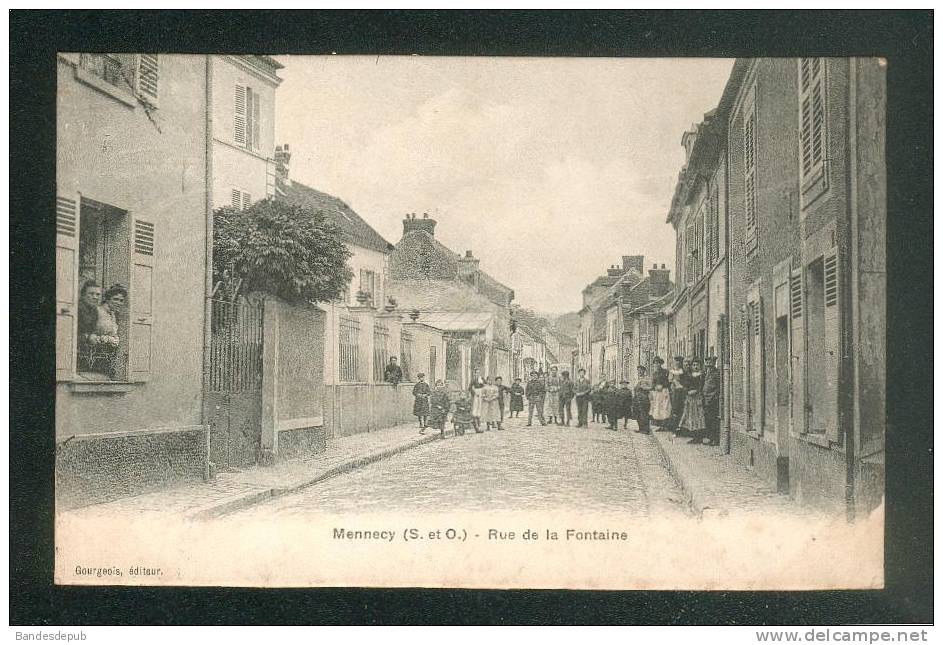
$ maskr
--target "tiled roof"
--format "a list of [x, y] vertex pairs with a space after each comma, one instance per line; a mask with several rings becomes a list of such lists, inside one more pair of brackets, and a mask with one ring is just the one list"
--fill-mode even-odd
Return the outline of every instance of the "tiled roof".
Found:
[[342, 200], [294, 181], [284, 187], [282, 199], [288, 203], [309, 208], [315, 211], [321, 211], [327, 219], [331, 221], [341, 229], [346, 243], [368, 249], [388, 253], [393, 250], [393, 245], [387, 241]]
[[[425, 236], [430, 240], [435, 248], [441, 253], [452, 256], [457, 260], [461, 260], [462, 255], [453, 251], [443, 244], [427, 231], [419, 229], [413, 229], [404, 234], [402, 240], [408, 236], [413, 235], [421, 235]], [[488, 274], [479, 268], [478, 271], [481, 282], [486, 286], [494, 290], [499, 290], [513, 293], [513, 289], [505, 285]]]

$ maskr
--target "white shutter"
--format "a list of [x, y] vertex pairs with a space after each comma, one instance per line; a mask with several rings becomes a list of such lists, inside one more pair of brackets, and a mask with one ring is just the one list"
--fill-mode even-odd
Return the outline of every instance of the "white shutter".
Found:
[[242, 210], [248, 209], [251, 205], [251, 195], [246, 192], [242, 192]]
[[251, 114], [252, 132], [251, 130], [252, 140], [252, 149], [257, 150], [261, 150], [260, 129], [260, 96], [257, 92], [252, 92]]
[[804, 182], [814, 180], [822, 174], [824, 168], [826, 136], [825, 119], [825, 58], [801, 58], [798, 63], [799, 67], [799, 106], [800, 174]]
[[748, 248], [752, 248], [756, 241], [757, 211], [756, 162], [756, 116], [755, 103], [751, 103], [749, 109], [744, 117], [744, 133], [743, 137], [744, 153], [744, 176], [745, 184], [744, 189], [746, 232], [746, 240]]
[[802, 277], [801, 268], [792, 272], [789, 279], [790, 293], [790, 305], [791, 353], [790, 364], [791, 386], [791, 426], [794, 434], [800, 434], [808, 432], [805, 399], [805, 370], [806, 358]]
[[825, 375], [824, 412], [826, 435], [831, 442], [840, 442], [838, 417], [838, 404], [841, 355], [840, 288], [837, 249], [833, 248], [824, 254], [824, 317]]
[[234, 130], [234, 140], [236, 144], [244, 146], [247, 145], [247, 89], [244, 85], [236, 84], [235, 89]]
[[765, 429], [766, 413], [765, 388], [765, 330], [763, 304], [763, 298], [757, 295], [754, 305], [754, 331], [755, 349], [753, 357], [753, 374], [756, 402], [755, 417], [755, 429], [762, 434]]
[[242, 199], [242, 193], [239, 189], [233, 188], [231, 191], [231, 204], [233, 208], [238, 210], [242, 208], [241, 197]]
[[69, 195], [58, 195], [56, 213], [56, 375], [57, 381], [73, 379], [76, 370], [78, 298], [79, 244], [80, 196], [77, 192]]
[[153, 223], [135, 219], [133, 229], [132, 262], [130, 298], [130, 324], [129, 373], [131, 381], [140, 382], [149, 380], [152, 371], [153, 341], [153, 275], [155, 248], [155, 227]]
[[136, 83], [136, 92], [139, 97], [147, 103], [157, 108], [159, 95], [159, 60], [157, 54], [139, 54], [138, 57], [137, 71], [135, 75]]

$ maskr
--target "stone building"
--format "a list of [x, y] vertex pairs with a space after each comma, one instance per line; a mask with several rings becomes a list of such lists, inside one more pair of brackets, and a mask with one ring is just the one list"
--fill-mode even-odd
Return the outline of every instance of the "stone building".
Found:
[[[208, 172], [207, 57], [157, 54], [65, 54], [57, 56], [56, 364], [56, 477], [60, 507], [128, 494], [180, 477], [202, 477], [207, 466], [208, 431], [201, 419], [208, 218], [212, 215], [211, 179]], [[117, 312], [113, 350], [91, 340], [86, 326], [90, 309], [81, 303], [83, 288], [93, 281], [105, 289], [120, 283], [128, 292]]]
[[463, 255], [453, 252], [435, 238], [436, 220], [424, 215], [420, 217], [410, 213], [403, 221], [403, 234], [390, 256], [389, 294], [404, 312], [418, 312], [420, 322], [430, 319], [451, 319], [457, 315], [465, 327], [461, 329], [441, 329], [447, 336], [445, 363], [449, 366], [448, 378], [458, 384], [466, 384], [473, 369], [477, 369], [484, 375], [501, 375], [506, 383], [512, 375], [511, 307], [515, 292], [492, 277], [479, 267], [480, 260], [469, 250]]
[[[720, 187], [726, 171], [728, 203], [718, 196], [718, 239], [727, 238], [726, 312], [729, 320], [729, 447], [734, 459], [806, 504], [847, 511], [850, 516], [870, 510], [882, 500], [884, 471], [885, 295], [884, 238], [886, 212], [884, 148], [885, 70], [878, 59], [803, 58], [799, 59], [737, 59], [717, 109], [696, 129], [688, 156], [688, 168], [696, 168], [709, 205], [712, 176]], [[710, 351], [710, 324], [706, 330], [707, 343], [700, 343], [699, 312], [691, 311], [688, 329], [675, 322], [674, 338], [691, 341], [694, 351]], [[671, 217], [683, 223], [689, 215], [673, 203]], [[715, 291], [707, 274], [694, 282], [707, 280], [708, 303]]]

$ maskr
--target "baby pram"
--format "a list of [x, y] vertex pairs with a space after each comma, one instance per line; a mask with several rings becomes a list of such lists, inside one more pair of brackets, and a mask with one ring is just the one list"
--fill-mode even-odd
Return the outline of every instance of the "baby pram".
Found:
[[456, 436], [464, 435], [465, 431], [473, 427], [473, 418], [471, 412], [471, 399], [465, 394], [455, 401], [455, 409], [452, 415], [453, 428]]

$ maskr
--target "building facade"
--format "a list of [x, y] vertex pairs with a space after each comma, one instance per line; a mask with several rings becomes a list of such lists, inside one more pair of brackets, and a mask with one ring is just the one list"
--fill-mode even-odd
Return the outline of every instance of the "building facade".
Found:
[[275, 95], [281, 80], [276, 73], [283, 66], [270, 57], [259, 55], [215, 55], [210, 57], [213, 150], [212, 161], [212, 178], [213, 202], [215, 207], [229, 206], [244, 209], [254, 202], [275, 195]]
[[729, 109], [727, 133], [729, 249], [728, 309], [731, 322], [731, 451], [735, 459], [806, 504], [858, 513], [868, 512], [883, 496], [885, 275], [884, 271], [885, 183], [884, 146], [885, 70], [878, 59], [738, 59], [721, 101], [720, 113]]
[[[56, 394], [57, 494], [63, 507], [133, 492], [179, 476], [203, 476], [207, 462], [207, 430], [201, 420], [207, 227], [212, 205], [211, 184], [208, 172], [207, 57], [145, 54], [60, 54], [57, 59], [58, 75], [57, 109]], [[116, 331], [105, 335], [100, 325], [109, 318], [89, 304], [93, 282], [105, 293], [116, 284], [126, 291], [125, 301], [115, 312]], [[102, 334], [110, 337], [108, 343], [99, 342]]]

